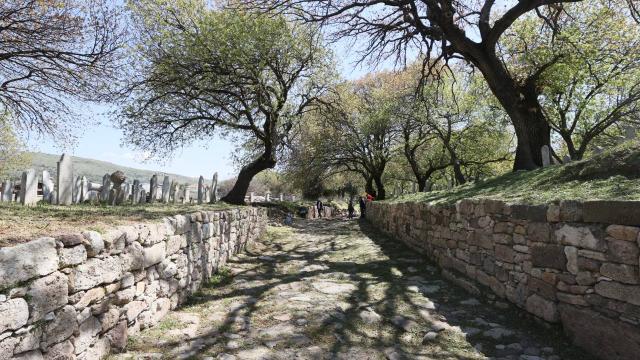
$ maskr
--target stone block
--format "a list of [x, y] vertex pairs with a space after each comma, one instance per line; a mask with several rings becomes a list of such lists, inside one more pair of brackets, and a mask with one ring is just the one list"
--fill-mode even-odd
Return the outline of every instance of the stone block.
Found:
[[13, 353], [14, 349], [17, 345], [19, 343], [19, 339], [14, 337], [8, 337], [1, 340], [0, 341], [0, 360], [6, 360], [13, 359]]
[[120, 259], [117, 257], [111, 257], [103, 259], [93, 258], [89, 259], [86, 263], [79, 265], [73, 269], [69, 277], [70, 288], [73, 293], [81, 290], [86, 290], [95, 287], [104, 283], [113, 282], [121, 276], [122, 272], [122, 267]]
[[613, 225], [609, 225], [606, 229], [606, 233], [610, 236], [618, 240], [636, 242], [638, 238], [638, 234], [640, 233], [640, 228], [633, 226]]
[[104, 335], [109, 341], [111, 348], [117, 352], [120, 352], [125, 350], [127, 343], [128, 334], [128, 330], [127, 323], [124, 321], [120, 322], [108, 332]]
[[530, 247], [533, 266], [540, 268], [551, 268], [561, 270], [565, 270], [565, 268], [567, 261], [563, 246], [557, 245], [538, 245]]
[[638, 268], [637, 266], [633, 266], [621, 264], [605, 263], [600, 269], [600, 273], [601, 275], [622, 283], [631, 284], [639, 284]]
[[41, 238], [30, 242], [10, 247], [0, 248], [0, 288], [6, 288], [10, 286], [36, 277], [43, 276], [53, 273], [58, 269], [58, 257], [55, 239], [51, 238]]
[[622, 240], [616, 240], [612, 238], [607, 238], [607, 245], [608, 249], [606, 255], [606, 259], [609, 261], [632, 265], [638, 265], [638, 263], [640, 252], [636, 243]]
[[12, 359], [17, 360], [43, 360], [43, 356], [40, 350], [35, 350], [27, 352], [16, 355], [13, 356]]
[[101, 332], [101, 325], [98, 319], [94, 316], [91, 316], [81, 324], [78, 328], [78, 332], [72, 341], [73, 341], [75, 352], [75, 354], [79, 354], [87, 350], [97, 339], [98, 334]]
[[579, 270], [578, 261], [578, 250], [576, 247], [570, 246], [565, 246], [564, 251], [567, 261], [566, 267], [568, 271], [572, 274], [577, 274]]
[[514, 255], [514, 251], [510, 246], [500, 245], [499, 244], [495, 246], [495, 256], [497, 260], [510, 263], [513, 263]]
[[101, 287], [96, 287], [86, 291], [81, 298], [74, 306], [77, 310], [81, 310], [88, 306], [97, 302], [104, 298], [105, 294], [105, 289]]
[[630, 225], [634, 226], [640, 224], [640, 201], [612, 201], [600, 200], [598, 201], [587, 201], [583, 203], [583, 220], [586, 222], [609, 224]]
[[544, 298], [536, 294], [534, 294], [527, 298], [525, 307], [527, 311], [549, 322], [558, 322], [558, 312], [557, 308], [556, 303], [550, 300]]
[[75, 332], [78, 327], [77, 320], [77, 313], [73, 306], [67, 305], [57, 312], [53, 320], [45, 325], [43, 341], [46, 347], [63, 341], [70, 337]]
[[31, 283], [26, 294], [29, 296], [30, 321], [35, 322], [43, 318], [46, 314], [67, 304], [68, 300], [68, 277], [60, 272], [57, 272], [48, 276], [36, 280]]
[[555, 285], [533, 277], [530, 277], [528, 281], [528, 289], [530, 293], [536, 294], [550, 300], [556, 300], [556, 290]]
[[86, 248], [89, 257], [93, 257], [97, 256], [100, 252], [104, 250], [105, 246], [102, 237], [98, 232], [92, 231], [86, 231], [82, 233], [85, 239], [84, 244]]
[[86, 260], [88, 255], [84, 246], [83, 245], [80, 245], [69, 248], [64, 248], [60, 249], [60, 266], [61, 268], [80, 264]]
[[65, 247], [71, 247], [73, 246], [82, 244], [84, 241], [84, 237], [80, 234], [63, 234], [56, 237], [56, 240], [61, 241]]
[[8, 330], [16, 330], [27, 324], [29, 316], [29, 311], [27, 302], [21, 298], [14, 298], [16, 299], [11, 299], [4, 302], [0, 302], [0, 334]]
[[516, 219], [528, 220], [535, 222], [547, 222], [547, 205], [528, 205], [514, 204], [510, 205], [511, 211], [511, 216]]
[[139, 314], [144, 310], [146, 309], [146, 305], [145, 302], [141, 301], [132, 301], [124, 306], [124, 308], [127, 318], [128, 321], [132, 321], [136, 319]]
[[163, 242], [154, 245], [143, 250], [143, 267], [146, 268], [153, 265], [160, 263], [165, 257], [166, 251], [166, 244]]
[[74, 357], [74, 353], [73, 344], [69, 341], [65, 341], [54, 345], [50, 347], [44, 355], [44, 360], [58, 360], [71, 359]]
[[554, 232], [556, 237], [556, 238], [561, 244], [575, 246], [580, 248], [598, 251], [604, 251], [606, 248], [606, 244], [600, 237], [597, 228], [586, 226], [575, 226], [566, 224]]
[[527, 225], [527, 233], [526, 240], [533, 242], [542, 242], [547, 243], [551, 241], [551, 228], [549, 224], [545, 222], [546, 223], [540, 222], [532, 222]]
[[627, 285], [612, 281], [601, 281], [596, 284], [594, 288], [596, 293], [604, 297], [621, 301], [630, 303], [634, 305], [640, 305], [640, 286]]
[[559, 222], [560, 220], [560, 206], [556, 204], [549, 204], [547, 212], [547, 221], [550, 222]]
[[[23, 353], [39, 349], [40, 345], [40, 339], [42, 335], [43, 330], [41, 326], [31, 325], [25, 328], [20, 329], [19, 342], [14, 349], [14, 353], [17, 354]], [[14, 336], [18, 335], [17, 331]]]
[[576, 345], [580, 346], [601, 359], [622, 360], [627, 360], [636, 359], [640, 351], [640, 331], [638, 327], [608, 318], [601, 315], [594, 311], [570, 305], [560, 305], [559, 308], [560, 317], [564, 330]]
[[123, 271], [139, 270], [143, 269], [144, 265], [144, 249], [142, 245], [138, 242], [134, 242], [127, 246], [124, 251], [120, 256], [122, 260]]
[[562, 200], [560, 203], [560, 211], [559, 213], [560, 221], [567, 222], [582, 222], [582, 202], [573, 200]]

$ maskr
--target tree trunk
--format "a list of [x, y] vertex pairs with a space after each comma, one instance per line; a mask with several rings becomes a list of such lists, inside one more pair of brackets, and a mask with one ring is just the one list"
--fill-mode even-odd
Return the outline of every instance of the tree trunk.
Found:
[[496, 56], [487, 52], [474, 53], [473, 62], [481, 71], [491, 90], [508, 114], [515, 129], [517, 140], [516, 153], [513, 170], [531, 170], [542, 166], [541, 146], [546, 145], [550, 146], [550, 138], [551, 130], [543, 114], [538, 98], [537, 81], [535, 77], [528, 79], [524, 85], [517, 84], [506, 70], [504, 66]]
[[380, 176], [374, 176], [374, 180], [377, 190], [377, 196], [373, 196], [378, 200], [384, 200], [386, 196], [386, 192], [384, 186], [384, 185]]
[[276, 164], [276, 160], [268, 154], [266, 153], [261, 156], [242, 168], [239, 173], [237, 180], [230, 192], [225, 196], [221, 200], [227, 203], [237, 205], [241, 205], [245, 204], [245, 197], [252, 179], [257, 174], [266, 169], [273, 168]]
[[366, 182], [365, 183], [365, 192], [375, 197], [377, 197], [377, 193], [374, 187], [373, 182], [373, 177], [371, 176], [369, 176], [365, 178]]
[[454, 158], [453, 163], [453, 167], [456, 184], [457, 185], [461, 185], [466, 183], [466, 180], [464, 175], [461, 169], [461, 166], [459, 160]]
[[428, 178], [419, 178], [417, 179], [418, 187], [418, 192], [425, 192], [426, 185], [427, 179]]

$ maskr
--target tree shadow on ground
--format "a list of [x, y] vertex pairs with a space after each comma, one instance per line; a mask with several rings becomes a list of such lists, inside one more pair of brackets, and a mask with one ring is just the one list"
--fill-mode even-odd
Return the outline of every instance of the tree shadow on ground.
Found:
[[[223, 321], [191, 337], [171, 339], [162, 343], [159, 350], [180, 358], [195, 358], [223, 353], [236, 354], [240, 358], [284, 359], [289, 358], [330, 359], [478, 359], [487, 356], [514, 358], [527, 351], [533, 353], [549, 346], [564, 359], [589, 359], [583, 353], [570, 346], [557, 329], [537, 322], [516, 309], [505, 304], [497, 308], [469, 295], [444, 280], [433, 265], [422, 256], [399, 242], [379, 233], [364, 221], [317, 220], [296, 222], [287, 236], [268, 236], [263, 246], [247, 249], [245, 255], [229, 263], [235, 271], [232, 285], [207, 287], [180, 310], [185, 311], [202, 308], [206, 311], [208, 305], [228, 301]], [[344, 284], [344, 291], [324, 293], [318, 291], [317, 284]], [[291, 320], [273, 323], [273, 315], [290, 314]], [[494, 329], [511, 331], [498, 340], [484, 335], [500, 332]], [[438, 333], [435, 338], [422, 341], [428, 332]], [[230, 339], [242, 339], [238, 347], [230, 346]], [[302, 325], [298, 322], [301, 317], [307, 322]]]

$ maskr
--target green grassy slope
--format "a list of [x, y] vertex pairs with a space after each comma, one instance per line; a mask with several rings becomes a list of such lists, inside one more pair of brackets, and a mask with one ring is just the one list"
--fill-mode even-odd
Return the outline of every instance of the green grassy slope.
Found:
[[452, 203], [465, 198], [488, 198], [530, 204], [539, 204], [552, 202], [558, 200], [640, 200], [640, 142], [630, 142], [606, 151], [589, 159], [562, 165], [556, 165], [532, 171], [523, 171], [511, 173], [447, 190], [406, 195], [386, 201], [393, 202], [420, 201], [439, 203]]
[[[123, 171], [127, 177], [128, 181], [139, 180], [142, 182], [149, 182], [151, 178], [154, 174], [167, 174], [181, 183], [197, 183], [197, 178], [188, 177], [179, 175], [127, 167], [104, 161], [73, 156], [74, 176], [86, 176], [90, 181], [97, 182], [101, 182], [104, 174], [108, 173], [112, 173], [118, 170]], [[41, 153], [30, 153], [31, 163], [30, 167], [36, 169], [38, 174], [43, 170], [47, 169], [54, 178], [56, 171], [56, 165], [59, 160], [61, 155], [56, 155]]]

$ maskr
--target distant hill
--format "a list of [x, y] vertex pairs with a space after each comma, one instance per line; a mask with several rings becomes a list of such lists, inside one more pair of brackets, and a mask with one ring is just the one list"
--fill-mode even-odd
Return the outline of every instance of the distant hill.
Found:
[[[138, 169], [119, 165], [104, 161], [72, 156], [74, 172], [74, 176], [86, 176], [89, 181], [101, 183], [103, 175], [107, 173], [111, 174], [117, 170], [124, 171], [128, 181], [131, 182], [136, 179], [142, 182], [149, 182], [151, 178], [154, 174], [163, 175], [167, 175], [181, 183], [197, 184], [198, 178], [184, 176], [156, 171]], [[57, 163], [62, 155], [56, 155], [37, 152], [30, 153], [32, 166], [39, 175], [44, 170], [48, 170], [54, 179], [55, 178]]]

